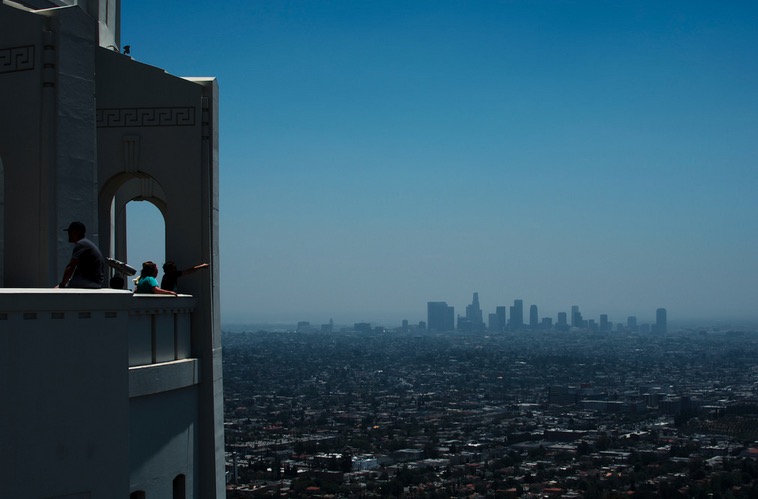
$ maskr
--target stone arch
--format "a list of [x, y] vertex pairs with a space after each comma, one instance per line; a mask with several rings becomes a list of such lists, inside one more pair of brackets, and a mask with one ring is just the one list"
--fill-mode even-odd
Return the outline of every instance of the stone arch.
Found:
[[126, 205], [132, 201], [148, 201], [158, 208], [165, 222], [167, 218], [168, 206], [169, 205], [165, 191], [159, 182], [151, 176], [142, 172], [120, 173], [112, 177], [104, 183], [99, 194], [99, 228], [101, 236], [100, 246], [103, 254], [121, 261], [127, 262], [126, 219]]

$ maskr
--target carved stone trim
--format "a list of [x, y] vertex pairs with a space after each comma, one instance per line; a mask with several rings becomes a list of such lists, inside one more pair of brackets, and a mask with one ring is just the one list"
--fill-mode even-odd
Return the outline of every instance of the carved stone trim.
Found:
[[123, 138], [124, 166], [125, 171], [132, 173], [138, 171], [139, 167], [140, 143], [140, 137], [135, 135], [125, 135]]
[[5, 48], [0, 48], [0, 73], [8, 73], [32, 70], [35, 68], [35, 59], [34, 55], [35, 49], [34, 45]]
[[181, 126], [195, 126], [195, 107], [147, 107], [145, 108], [132, 108], [98, 109], [96, 113], [97, 127], [102, 128], [127, 127], [158, 127]]

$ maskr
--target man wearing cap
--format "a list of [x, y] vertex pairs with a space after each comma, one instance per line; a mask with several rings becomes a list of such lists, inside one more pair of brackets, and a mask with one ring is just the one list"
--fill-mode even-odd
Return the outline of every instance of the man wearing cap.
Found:
[[72, 222], [67, 229], [69, 242], [74, 244], [72, 257], [65, 269], [63, 277], [58, 287], [101, 289], [103, 284], [104, 274], [104, 259], [100, 251], [94, 243], [84, 237], [86, 233], [86, 226], [80, 222]]

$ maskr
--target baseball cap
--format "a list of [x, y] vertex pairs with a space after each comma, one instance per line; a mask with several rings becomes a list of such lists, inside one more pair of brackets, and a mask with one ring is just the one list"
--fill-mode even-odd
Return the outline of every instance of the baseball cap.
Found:
[[86, 229], [85, 225], [81, 222], [75, 221], [76, 222], [71, 222], [68, 228], [62, 230], [66, 231], [70, 231], [72, 230], [80, 232], [83, 234], [86, 233]]

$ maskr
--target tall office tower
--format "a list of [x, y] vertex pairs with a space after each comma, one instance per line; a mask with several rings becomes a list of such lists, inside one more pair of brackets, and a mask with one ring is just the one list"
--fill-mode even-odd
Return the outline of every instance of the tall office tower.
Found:
[[[120, 0], [23, 0], [0, 3], [0, 357], [0, 496], [10, 498], [146, 498], [219, 499], [226, 498], [219, 284], [218, 87], [215, 78], [181, 78], [122, 54], [120, 34]], [[73, 251], [63, 230], [73, 221], [83, 222], [87, 237], [107, 257], [129, 263], [126, 206], [130, 201], [146, 201], [158, 207], [166, 232], [150, 236], [165, 241], [166, 254], [155, 254], [158, 263], [173, 259], [180, 268], [207, 261], [211, 268], [180, 280], [180, 296], [134, 295], [123, 286], [123, 265], [104, 270], [112, 274], [114, 289], [56, 289]]]
[[427, 307], [427, 323], [428, 331], [433, 332], [438, 332], [455, 331], [455, 322], [454, 307], [448, 306], [446, 302], [428, 302]]
[[629, 316], [627, 320], [627, 326], [628, 330], [632, 332], [636, 332], [638, 331], [637, 320], [636, 316]]
[[600, 317], [600, 325], [599, 327], [601, 332], [610, 331], [610, 325], [608, 319], [608, 315], [606, 314], [601, 314]]
[[511, 330], [518, 330], [522, 328], [524, 324], [523, 321], [523, 300], [518, 299], [514, 301], [514, 305], [510, 307], [510, 315], [511, 319], [509, 325]]
[[577, 325], [577, 327], [582, 328], [586, 328], [587, 326], [587, 321], [583, 319], [583, 316], [581, 312], [577, 312], [575, 316], [575, 321]]
[[575, 305], [571, 307], [571, 326], [574, 327], [580, 327], [581, 325], [581, 320], [580, 316], [579, 307]]
[[483, 314], [479, 302], [478, 292], [474, 292], [473, 297], [472, 304], [466, 306], [466, 315], [465, 317], [470, 325], [471, 330], [476, 331], [483, 331], [484, 329]]
[[492, 332], [497, 332], [499, 331], [498, 326], [498, 318], [496, 313], [489, 313], [488, 316], [488, 330]]
[[530, 329], [535, 330], [539, 328], [539, 324], [538, 311], [537, 305], [534, 305], [534, 304], [530, 306]]
[[656, 311], [656, 322], [655, 329], [657, 334], [667, 334], [667, 312], [665, 308], [658, 308]]
[[507, 325], [506, 316], [506, 306], [497, 306], [496, 309], [497, 322], [497, 326], [496, 331], [501, 332], [505, 331]]
[[568, 326], [567, 316], [567, 312], [559, 312], [557, 315], [557, 326], [562, 327]]

